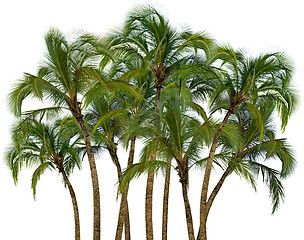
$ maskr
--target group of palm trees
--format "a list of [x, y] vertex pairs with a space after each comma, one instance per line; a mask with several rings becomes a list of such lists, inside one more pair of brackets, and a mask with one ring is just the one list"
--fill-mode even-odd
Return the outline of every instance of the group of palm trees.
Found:
[[[116, 168], [119, 186], [120, 206], [115, 240], [130, 239], [130, 214], [127, 199], [130, 181], [142, 174], [147, 174], [145, 206], [146, 240], [154, 240], [152, 214], [154, 174], [159, 171], [164, 172], [165, 179], [163, 200], [162, 239], [167, 240], [168, 203], [171, 169], [177, 172], [182, 191], [189, 240], [207, 240], [206, 225], [210, 209], [214, 200], [226, 179], [233, 172], [244, 178], [255, 188], [259, 175], [268, 187], [275, 212], [284, 196], [283, 180], [291, 174], [295, 166], [295, 159], [292, 148], [285, 139], [277, 138], [274, 112], [278, 113], [283, 131], [296, 105], [296, 95], [291, 84], [292, 69], [283, 52], [264, 53], [257, 57], [249, 56], [246, 52], [234, 49], [228, 45], [221, 45], [204, 32], [194, 32], [187, 28], [177, 29], [157, 10], [150, 6], [140, 6], [129, 12], [122, 27], [101, 36], [78, 31], [68, 36], [53, 28], [45, 34], [46, 54], [35, 75], [27, 73], [13, 86], [8, 98], [10, 108], [18, 120], [12, 127], [12, 141], [6, 153], [6, 160], [16, 184], [21, 169], [25, 167], [35, 167], [32, 179], [32, 188], [35, 197], [37, 181], [46, 170], [56, 170], [62, 175], [64, 183], [68, 188], [73, 204], [75, 224], [75, 239], [80, 240], [80, 223], [76, 196], [68, 177], [75, 167], [79, 167], [85, 155], [89, 162], [92, 180], [94, 215], [93, 240], [100, 240], [100, 203], [99, 180], [95, 160], [97, 152], [108, 151]], [[188, 197], [189, 175], [193, 167], [203, 172], [200, 205], [199, 229], [195, 235], [190, 203]], [[23, 101], [30, 98], [37, 99], [44, 103], [44, 108], [22, 111]], [[223, 175], [208, 195], [211, 172], [213, 168], [222, 169]], [[264, 160], [275, 159], [281, 163], [281, 169], [274, 169]], [[129, 151], [128, 159], [119, 159], [117, 152], [124, 147]], [[134, 157], [135, 146], [138, 142], [142, 148], [138, 160]], [[127, 161], [127, 168], [122, 170], [121, 161]]]

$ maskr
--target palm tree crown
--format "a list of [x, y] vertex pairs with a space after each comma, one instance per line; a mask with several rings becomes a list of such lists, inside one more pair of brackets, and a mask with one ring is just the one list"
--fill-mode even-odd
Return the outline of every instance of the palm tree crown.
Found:
[[[232, 148], [225, 144], [223, 146], [223, 153], [219, 156], [226, 158], [233, 171], [247, 179], [255, 189], [255, 179], [261, 174], [263, 178], [263, 182], [268, 186], [273, 205], [272, 212], [273, 213], [277, 210], [281, 202], [284, 198], [284, 188], [281, 181], [290, 175], [294, 170], [296, 163], [294, 153], [291, 147], [284, 138], [280, 139], [276, 138], [275, 126], [271, 107], [265, 107], [263, 106], [259, 109], [262, 114], [262, 119], [255, 118], [254, 114], [244, 107], [236, 112], [234, 121], [237, 122], [241, 130], [241, 138], [239, 142], [236, 142]], [[265, 162], [271, 159], [281, 162], [281, 169], [278, 170], [269, 166], [270, 165]], [[263, 127], [261, 130], [259, 121], [263, 121]]]
[[68, 177], [76, 166], [80, 168], [81, 164], [80, 155], [83, 151], [83, 144], [81, 138], [76, 136], [75, 133], [69, 133], [65, 130], [61, 129], [59, 120], [53, 126], [36, 120], [25, 121], [20, 121], [13, 130], [13, 143], [6, 156], [7, 162], [11, 170], [15, 182], [17, 182], [19, 173], [22, 168], [25, 167], [37, 166], [32, 178], [32, 183], [33, 193], [35, 197], [37, 182], [42, 174], [48, 169], [56, 169], [60, 172], [64, 172]]
[[292, 67], [284, 54], [278, 52], [261, 54], [259, 57], [247, 57], [244, 51], [232, 49], [230, 46], [219, 46], [210, 59], [211, 64], [217, 62], [221, 64], [222, 77], [222, 81], [213, 81], [214, 86], [210, 101], [210, 105], [213, 112], [221, 109], [225, 109], [233, 112], [237, 107], [244, 103], [259, 104], [266, 104], [273, 103], [280, 116], [282, 123], [282, 129], [284, 129], [288, 121], [289, 116], [295, 109], [297, 98], [295, 91], [291, 85], [291, 77]]

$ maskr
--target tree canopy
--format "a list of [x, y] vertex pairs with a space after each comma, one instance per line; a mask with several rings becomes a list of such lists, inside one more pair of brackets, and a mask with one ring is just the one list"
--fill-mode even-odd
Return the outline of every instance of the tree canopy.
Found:
[[[118, 194], [121, 200], [115, 240], [121, 240], [125, 229], [125, 239], [131, 239], [130, 218], [127, 199], [130, 181], [143, 174], [147, 174], [145, 219], [147, 240], [153, 240], [152, 210], [154, 174], [160, 171], [165, 174], [162, 239], [167, 240], [168, 205], [171, 171], [176, 171], [181, 185], [189, 240], [207, 240], [207, 220], [212, 205], [227, 177], [234, 173], [248, 181], [253, 188], [257, 188], [257, 182], [261, 181], [268, 187], [272, 205], [272, 214], [278, 209], [285, 195], [283, 181], [292, 174], [296, 166], [295, 154], [287, 139], [278, 137], [275, 118], [280, 120], [280, 130], [284, 131], [297, 104], [297, 95], [292, 85], [292, 65], [283, 52], [266, 52], [254, 57], [243, 50], [235, 49], [228, 44], [219, 43], [204, 31], [194, 32], [189, 28], [178, 29], [171, 25], [168, 19], [159, 11], [151, 6], [140, 6], [129, 12], [123, 25], [103, 36], [77, 31], [69, 36], [52, 27], [45, 35], [46, 54], [35, 73], [27, 73], [14, 84], [8, 97], [8, 104], [18, 123], [12, 127], [12, 143], [5, 157], [15, 182], [22, 167], [36, 166], [32, 180], [33, 193], [36, 194], [36, 185], [41, 175], [48, 169], [57, 169], [62, 175], [65, 183], [69, 188], [76, 216], [78, 212], [75, 194], [68, 179], [74, 168], [80, 167], [82, 159], [87, 156], [90, 168], [93, 192], [93, 240], [100, 240], [101, 224], [99, 182], [95, 160], [108, 151], [117, 171]], [[194, 168], [202, 173], [203, 184], [201, 189], [199, 227], [196, 234], [193, 224], [192, 210], [188, 194], [189, 176]], [[24, 111], [22, 106], [25, 99], [30, 98], [41, 101], [45, 107]], [[213, 169], [220, 169], [223, 175], [210, 192], [210, 180]], [[79, 219], [75, 219], [75, 239], [80, 239]], [[128, 157], [122, 158], [117, 153], [128, 148]], [[272, 167], [271, 159], [280, 163], [280, 168]], [[141, 147], [139, 156], [134, 156], [135, 146]]]

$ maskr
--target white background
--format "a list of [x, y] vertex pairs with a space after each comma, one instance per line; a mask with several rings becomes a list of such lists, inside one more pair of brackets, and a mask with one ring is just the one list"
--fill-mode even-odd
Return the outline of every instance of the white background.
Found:
[[[173, 25], [188, 24], [194, 31], [205, 30], [220, 42], [229, 43], [236, 48], [247, 48], [250, 53], [257, 54], [269, 49], [286, 52], [292, 59], [295, 65], [294, 84], [300, 92], [304, 92], [303, 27], [304, 20], [301, 1], [260, 0], [252, 1], [240, 0], [188, 1], [166, 0], [153, 2], [125, 1], [120, 0], [102, 1], [54, 0], [50, 1], [36, 0], [13, 0], [0, 2], [0, 77], [1, 83], [0, 104], [1, 108], [0, 167], [0, 239], [7, 240], [29, 239], [33, 240], [74, 239], [74, 227], [72, 206], [68, 190], [64, 188], [57, 171], [43, 175], [37, 187], [37, 201], [33, 200], [30, 185], [32, 170], [24, 171], [20, 174], [19, 184], [15, 187], [8, 168], [4, 165], [3, 156], [4, 149], [9, 142], [9, 126], [13, 119], [6, 106], [6, 98], [12, 83], [26, 72], [35, 74], [39, 61], [43, 57], [44, 45], [43, 37], [50, 26], [55, 26], [65, 33], [80, 28], [96, 33], [101, 34], [122, 23], [127, 12], [137, 3], [153, 3], [167, 15]], [[282, 240], [288, 239], [299, 240], [304, 239], [303, 226], [304, 204], [303, 144], [301, 140], [303, 136], [303, 107], [299, 104], [299, 109], [292, 117], [284, 135], [295, 148], [298, 162], [298, 167], [292, 177], [285, 181], [286, 193], [286, 200], [277, 213], [271, 216], [271, 202], [263, 185], [259, 184], [258, 192], [254, 192], [250, 185], [233, 175], [229, 176], [213, 205], [208, 222], [208, 236], [209, 240], [228, 239], [238, 240], [271, 239]], [[116, 201], [116, 171], [107, 153], [103, 153], [97, 161], [101, 192], [102, 218], [102, 240], [114, 239], [118, 212], [118, 201]], [[92, 194], [88, 162], [84, 161], [82, 170], [74, 172], [71, 178], [79, 203], [82, 240], [92, 239]], [[140, 177], [137, 181], [132, 182], [129, 197], [132, 239], [137, 240], [145, 239], [144, 221], [145, 177]], [[168, 239], [187, 240], [187, 232], [180, 186], [174, 172], [173, 175], [169, 211], [169, 232]], [[202, 177], [200, 172], [193, 172], [190, 181], [190, 196], [196, 233], [198, 229], [199, 200]], [[156, 180], [154, 200], [154, 223], [156, 240], [161, 239], [161, 215], [163, 178], [160, 174]], [[121, 150], [121, 158], [126, 162], [126, 153]], [[216, 180], [219, 176], [215, 174], [211, 177]]]

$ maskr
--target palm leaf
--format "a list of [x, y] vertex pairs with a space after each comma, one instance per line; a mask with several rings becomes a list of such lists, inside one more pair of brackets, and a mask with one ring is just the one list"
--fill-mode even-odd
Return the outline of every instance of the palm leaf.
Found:
[[45, 162], [41, 163], [38, 167], [34, 172], [32, 176], [32, 182], [31, 187], [32, 185], [33, 195], [34, 199], [36, 199], [36, 189], [37, 183], [40, 179], [41, 175], [48, 169], [53, 168], [52, 166], [51, 168], [51, 163], [49, 162]]

